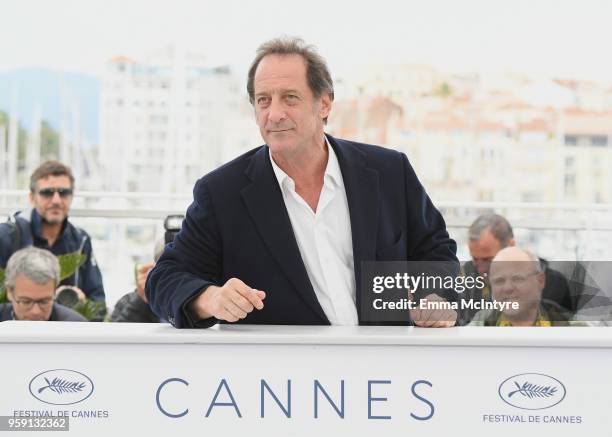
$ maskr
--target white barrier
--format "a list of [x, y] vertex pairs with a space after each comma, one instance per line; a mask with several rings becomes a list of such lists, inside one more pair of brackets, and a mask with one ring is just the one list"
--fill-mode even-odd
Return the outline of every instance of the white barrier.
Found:
[[207, 330], [177, 330], [167, 325], [147, 324], [0, 322], [0, 353], [3, 378], [0, 390], [0, 415], [30, 418], [48, 415], [69, 417], [70, 431], [61, 435], [90, 436], [140, 435], [144, 436], [239, 435], [270, 436], [409, 436], [451, 434], [461, 436], [607, 435], [612, 432], [612, 418], [607, 409], [612, 403], [612, 384], [608, 378], [612, 367], [612, 329], [579, 327], [557, 328], [468, 328], [434, 329], [391, 327], [224, 326]]

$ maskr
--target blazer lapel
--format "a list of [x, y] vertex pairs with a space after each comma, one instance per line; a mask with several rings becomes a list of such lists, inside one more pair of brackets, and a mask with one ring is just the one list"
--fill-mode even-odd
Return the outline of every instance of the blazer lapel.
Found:
[[325, 324], [329, 322], [321, 307], [308, 277], [295, 237], [278, 182], [275, 177], [269, 158], [268, 146], [264, 146], [257, 151], [245, 173], [252, 183], [244, 188], [241, 193], [247, 209], [266, 245], [284, 273], [303, 299]]
[[327, 135], [329, 141], [337, 155], [343, 178], [348, 202], [351, 225], [356, 286], [356, 301], [359, 317], [361, 317], [361, 261], [374, 261], [376, 257], [376, 244], [378, 229], [378, 214], [379, 182], [377, 170], [366, 168], [365, 153], [351, 145]]

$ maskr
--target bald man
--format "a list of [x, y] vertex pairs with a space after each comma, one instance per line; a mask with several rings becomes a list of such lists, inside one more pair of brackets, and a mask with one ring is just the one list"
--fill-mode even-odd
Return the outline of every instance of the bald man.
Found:
[[[489, 280], [489, 271], [492, 260], [500, 250], [517, 245], [512, 227], [506, 218], [500, 215], [491, 213], [479, 216], [470, 226], [468, 233], [468, 246], [472, 260], [467, 262], [463, 266], [463, 271], [466, 276], [483, 276], [486, 285], [482, 288], [474, 287], [465, 291], [459, 296], [464, 302], [483, 299], [491, 301], [491, 294]], [[554, 302], [561, 306], [563, 310], [569, 313], [575, 312], [577, 308], [577, 298], [574, 298], [567, 280], [561, 273], [549, 267], [546, 260], [539, 258], [545, 277], [545, 284], [542, 294], [543, 298]], [[472, 308], [462, 306], [460, 310], [458, 324], [465, 325], [471, 321], [477, 311]]]
[[546, 277], [542, 266], [538, 258], [530, 252], [515, 246], [511, 246], [500, 250], [491, 262], [489, 277], [491, 287], [492, 301], [499, 306], [480, 310], [474, 317], [469, 326], [568, 326], [569, 315], [556, 303], [542, 298], [542, 292], [545, 286]]

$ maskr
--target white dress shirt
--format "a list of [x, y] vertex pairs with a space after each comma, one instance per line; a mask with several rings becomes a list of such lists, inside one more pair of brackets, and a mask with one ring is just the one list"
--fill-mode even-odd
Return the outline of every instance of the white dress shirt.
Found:
[[270, 153], [272, 166], [282, 192], [284, 201], [307, 273], [321, 307], [332, 325], [358, 325], [358, 318], [355, 301], [356, 294], [351, 226], [347, 198], [339, 163], [333, 149], [325, 137], [328, 149], [328, 162], [325, 170], [323, 186], [315, 213], [305, 201], [295, 190], [295, 183], [274, 161]]

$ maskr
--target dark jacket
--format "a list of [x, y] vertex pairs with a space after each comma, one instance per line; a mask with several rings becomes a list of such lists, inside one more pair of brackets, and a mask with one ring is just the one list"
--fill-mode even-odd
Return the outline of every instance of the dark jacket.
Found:
[[135, 290], [122, 296], [117, 302], [112, 313], [111, 318], [112, 323], [113, 322], [153, 323], [159, 323], [160, 319], [154, 314], [147, 303], [142, 300]]
[[[49, 317], [48, 321], [60, 321], [83, 322], [87, 322], [87, 319], [80, 314], [75, 311], [71, 309], [58, 304], [53, 304], [53, 307], [50, 318]], [[0, 304], [0, 322], [10, 320], [14, 320], [12, 305], [11, 303]]]
[[75, 285], [83, 290], [88, 299], [96, 301], [105, 301], [105, 296], [101, 273], [92, 252], [91, 238], [85, 231], [72, 225], [66, 218], [64, 222], [62, 231], [56, 242], [50, 248], [46, 239], [42, 237], [42, 219], [35, 209], [18, 213], [14, 216], [13, 221], [0, 224], [0, 267], [5, 268], [9, 258], [17, 250], [29, 246], [33, 246], [51, 251], [55, 256], [77, 252], [86, 255], [86, 260], [80, 267], [77, 273], [61, 281], [60, 285]]
[[[194, 321], [185, 307], [209, 285], [221, 285], [234, 276], [250, 286], [266, 292], [263, 310], [254, 311], [238, 323], [263, 324], [325, 325], [330, 324], [317, 299], [303, 263], [278, 183], [273, 171], [267, 146], [261, 146], [239, 157], [200, 179], [194, 189], [194, 200], [188, 209], [182, 228], [149, 275], [146, 286], [146, 295], [154, 312], [177, 327], [206, 327], [218, 322], [213, 318], [202, 321]], [[344, 182], [349, 210], [353, 245], [355, 277], [357, 286], [356, 303], [359, 310], [362, 299], [360, 283], [362, 261], [384, 260], [388, 261], [407, 260], [450, 261], [456, 263], [456, 244], [447, 233], [444, 220], [427, 195], [404, 154], [389, 149], [327, 137], [337, 156]]]

